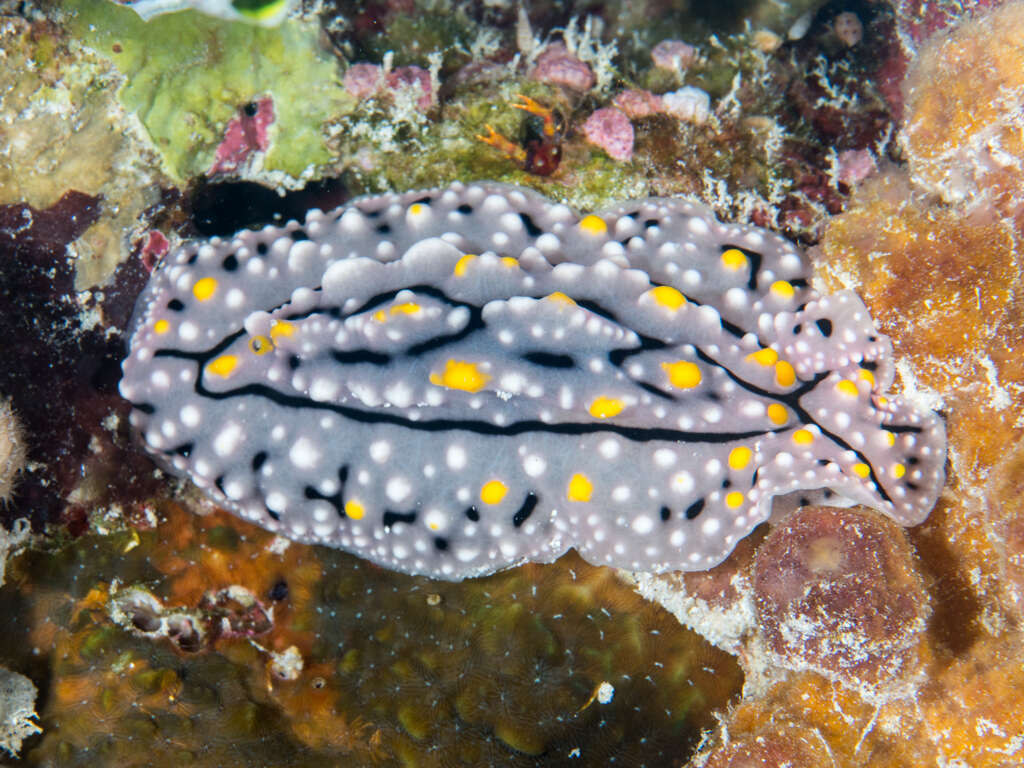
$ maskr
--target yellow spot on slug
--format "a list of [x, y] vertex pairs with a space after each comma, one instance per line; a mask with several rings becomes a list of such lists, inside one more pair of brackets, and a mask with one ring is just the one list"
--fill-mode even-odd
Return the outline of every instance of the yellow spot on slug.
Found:
[[732, 509], [734, 509], [742, 505], [744, 501], [744, 494], [738, 491], [732, 491], [726, 495], [725, 501], [727, 506]]
[[387, 310], [381, 309], [374, 313], [373, 318], [379, 322], [385, 322], [389, 315], [393, 316], [401, 314], [408, 315], [416, 314], [421, 311], [421, 307], [418, 303], [412, 302], [404, 302], [404, 303], [393, 305]]
[[216, 358], [207, 365], [207, 370], [212, 374], [226, 378], [230, 376], [238, 365], [239, 361], [238, 356], [231, 354], [227, 354]]
[[681, 389], [690, 389], [700, 384], [702, 380], [701, 370], [695, 363], [687, 361], [678, 361], [673, 363], [662, 363], [661, 366], [667, 373], [670, 383], [675, 387]]
[[890, 447], [895, 445], [896, 439], [896, 435], [892, 432], [887, 430], [883, 430], [887, 443]]
[[350, 500], [345, 503], [344, 508], [345, 513], [350, 519], [359, 520], [363, 518], [365, 514], [365, 510], [362, 504], [354, 500]]
[[584, 232], [590, 235], [602, 235], [606, 233], [608, 228], [606, 222], [596, 215], [591, 214], [584, 217], [579, 223], [579, 228]]
[[856, 398], [859, 394], [858, 388], [854, 382], [850, 380], [841, 380], [836, 386], [836, 390], [843, 395]]
[[906, 473], [906, 467], [900, 463], [896, 463], [890, 468], [890, 473], [894, 478], [898, 479], [903, 477]]
[[568, 486], [567, 497], [568, 501], [574, 501], [585, 502], [590, 501], [593, 491], [593, 486], [588, 477], [580, 473], [576, 473], [571, 478]]
[[880, 396], [877, 400], [878, 405], [883, 407], [887, 405], [888, 404], [888, 400], [885, 396]]
[[775, 364], [778, 359], [778, 354], [774, 349], [768, 348], [764, 348], [748, 355], [745, 360], [767, 367]]
[[788, 419], [788, 413], [785, 407], [777, 403], [771, 403], [767, 409], [767, 415], [772, 422], [777, 425], [783, 425]]
[[420, 203], [414, 203], [408, 210], [409, 215], [414, 216], [419, 216], [426, 212], [427, 208], [426, 206]]
[[510, 268], [518, 266], [518, 262], [516, 258], [508, 256], [500, 258], [503, 265]]
[[544, 297], [545, 299], [571, 306], [575, 306], [576, 302], [566, 294], [560, 291], [556, 291]]
[[156, 334], [162, 334], [167, 333], [170, 329], [170, 323], [165, 319], [161, 319], [155, 322], [153, 329]]
[[499, 480], [491, 480], [482, 486], [480, 493], [481, 501], [487, 504], [492, 505], [500, 503], [506, 495], [508, 490], [507, 486]]
[[745, 446], [737, 446], [729, 453], [728, 462], [731, 469], [738, 470], [744, 469], [748, 465], [751, 460], [753, 455], [751, 449]]
[[870, 467], [866, 464], [862, 462], [858, 462], [852, 466], [852, 470], [858, 477], [862, 478], [866, 478], [870, 473]]
[[453, 274], [458, 277], [464, 276], [470, 263], [478, 257], [474, 254], [466, 254], [459, 259], [456, 263], [453, 270]]
[[685, 305], [686, 300], [683, 294], [676, 289], [670, 286], [658, 286], [647, 292], [657, 304], [672, 310], [676, 310]]
[[813, 442], [814, 438], [813, 434], [809, 431], [805, 429], [799, 429], [794, 432], [792, 436], [793, 442], [799, 445], [807, 445]]
[[421, 311], [421, 307], [418, 303], [412, 302], [405, 302], [403, 303], [392, 306], [389, 311], [391, 315], [403, 314], [408, 315], [415, 314]]
[[792, 284], [787, 281], [780, 280], [773, 283], [770, 288], [771, 292], [777, 297], [783, 299], [791, 299], [795, 294], [795, 290]]
[[593, 417], [601, 419], [613, 417], [619, 414], [624, 409], [625, 405], [620, 399], [599, 396], [593, 401], [589, 407], [589, 412]]
[[290, 337], [294, 335], [295, 327], [293, 323], [286, 321], [279, 321], [273, 325], [270, 331], [271, 340], [276, 340], [283, 337]]
[[256, 355], [261, 356], [271, 351], [274, 347], [274, 346], [271, 340], [265, 336], [261, 335], [258, 335], [251, 338], [249, 342], [250, 350]]
[[738, 249], [733, 248], [722, 252], [721, 259], [723, 266], [732, 271], [738, 271], [746, 267], [748, 262], [744, 253]]
[[865, 381], [873, 388], [876, 382], [874, 374], [869, 370], [865, 369], [861, 369], [858, 374], [859, 378]]
[[431, 383], [448, 388], [472, 392], [476, 392], [482, 389], [491, 377], [480, 371], [476, 364], [464, 361], [449, 359], [446, 363], [445, 369], [441, 374], [433, 373], [429, 376]]
[[780, 361], [775, 364], [775, 374], [777, 383], [783, 387], [787, 387], [791, 386], [795, 383], [796, 379], [795, 371], [792, 365], [786, 361]]
[[215, 293], [218, 284], [216, 279], [212, 277], [207, 277], [199, 280], [195, 283], [192, 290], [195, 297], [200, 301], [205, 301], [211, 298]]

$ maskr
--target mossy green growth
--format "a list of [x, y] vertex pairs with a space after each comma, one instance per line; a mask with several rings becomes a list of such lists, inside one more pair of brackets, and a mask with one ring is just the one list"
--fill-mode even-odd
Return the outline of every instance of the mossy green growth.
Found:
[[180, 183], [208, 171], [228, 123], [248, 103], [268, 95], [273, 99], [275, 120], [270, 129], [270, 142], [263, 166], [266, 171], [279, 171], [295, 180], [313, 177], [333, 159], [322, 130], [323, 123], [351, 111], [356, 102], [343, 88], [339, 65], [320, 45], [317, 24], [289, 19], [274, 29], [221, 20], [188, 11], [161, 16], [145, 23], [129, 8], [95, 0], [61, 0], [67, 26], [74, 37], [111, 60], [125, 79], [118, 96], [125, 108], [136, 113], [162, 157], [169, 175]]
[[469, 42], [477, 32], [463, 10], [446, 8], [442, 11], [422, 11], [398, 14], [381, 27], [377, 34], [369, 36], [365, 41], [368, 58], [372, 61], [380, 61], [389, 52], [393, 53], [395, 66], [418, 65], [426, 68], [429, 64], [429, 55], [436, 52], [442, 52], [444, 69], [448, 70], [468, 60], [466, 52]]
[[[621, 200], [643, 197], [651, 193], [646, 174], [634, 165], [612, 160], [601, 150], [585, 143], [578, 131], [569, 131], [561, 145], [564, 156], [558, 171], [551, 176], [538, 176], [523, 170], [517, 162], [479, 139], [489, 125], [514, 143], [520, 142], [524, 113], [512, 107], [521, 94], [555, 109], [561, 120], [572, 125], [580, 121], [560, 99], [557, 89], [527, 80], [511, 79], [486, 87], [469, 88], [445, 105], [441, 121], [399, 122], [385, 107], [367, 101], [334, 128], [337, 155], [346, 159], [346, 182], [355, 195], [440, 187], [459, 181], [487, 180], [529, 187], [552, 199], [582, 210], [594, 210]], [[408, 157], [417, 157], [417, 163], [409, 164]]]

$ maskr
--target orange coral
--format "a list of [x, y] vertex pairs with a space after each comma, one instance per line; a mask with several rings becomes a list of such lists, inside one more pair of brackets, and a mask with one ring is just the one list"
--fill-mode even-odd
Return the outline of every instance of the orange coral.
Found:
[[[1024, 437], [1024, 360], [1017, 351], [1024, 346], [1024, 327], [1019, 306], [1024, 288], [1013, 223], [979, 209], [968, 212], [936, 204], [917, 196], [905, 176], [893, 172], [859, 188], [850, 211], [832, 220], [823, 240], [818, 267], [830, 288], [856, 286], [883, 331], [893, 337], [897, 356], [913, 374], [902, 385], [941, 395], [950, 442], [950, 491], [915, 537], [928, 571], [947, 581], [963, 580], [962, 588], [987, 596], [988, 604], [999, 598], [1000, 570], [1006, 565], [1002, 529], [1015, 530], [1020, 511], [1016, 494], [997, 495], [981, 490]], [[957, 617], [962, 626], [983, 610], [992, 612], [992, 605], [976, 605], [975, 610]], [[963, 574], [974, 573], [969, 584]]]
[[1024, 673], [1019, 662], [1021, 647], [1018, 640], [988, 640], [978, 644], [970, 658], [950, 663], [948, 659], [931, 659], [932, 680], [918, 695], [877, 704], [868, 703], [852, 691], [812, 673], [802, 673], [774, 686], [764, 696], [748, 700], [734, 710], [728, 722], [729, 742], [709, 752], [708, 768], [743, 768], [785, 764], [847, 768], [869, 765], [873, 768], [957, 764], [981, 768], [1001, 768], [1020, 764], [1024, 747]]
[[1024, 118], [1018, 106], [1024, 85], [1024, 54], [1020, 42], [1024, 21], [1024, 4], [1008, 3], [975, 20], [965, 20], [947, 33], [934, 36], [923, 45], [908, 71], [904, 87], [908, 117], [902, 136], [913, 177], [918, 184], [950, 201], [990, 202], [1006, 216], [1018, 217], [1024, 208], [1024, 169], [1018, 159], [1024, 155]]

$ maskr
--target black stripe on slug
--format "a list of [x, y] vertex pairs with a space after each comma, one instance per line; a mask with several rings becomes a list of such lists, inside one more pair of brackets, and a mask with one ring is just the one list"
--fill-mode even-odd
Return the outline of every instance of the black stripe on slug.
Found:
[[416, 520], [417, 514], [415, 510], [404, 512], [398, 512], [391, 510], [385, 510], [381, 520], [383, 525], [387, 530], [397, 523], [413, 524]]
[[564, 354], [557, 354], [540, 351], [522, 353], [521, 358], [526, 361], [544, 367], [562, 369], [572, 368], [576, 365], [575, 361], [571, 356]]
[[530, 516], [538, 504], [538, 497], [532, 492], [527, 494], [522, 504], [513, 516], [512, 521], [515, 528], [521, 527]]

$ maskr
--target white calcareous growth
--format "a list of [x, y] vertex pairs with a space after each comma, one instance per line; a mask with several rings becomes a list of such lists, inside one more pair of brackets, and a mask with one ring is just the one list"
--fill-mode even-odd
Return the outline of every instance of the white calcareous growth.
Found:
[[41, 732], [35, 711], [36, 687], [29, 678], [0, 666], [0, 749], [5, 751], [13, 757], [17, 756], [25, 739]]
[[796, 246], [754, 226], [721, 223], [702, 205], [675, 199], [638, 199], [585, 215], [513, 186], [479, 183], [363, 199], [331, 212], [309, 211], [304, 221], [191, 244], [169, 255], [154, 273], [137, 306], [120, 392], [132, 403], [131, 422], [158, 461], [240, 516], [288, 538], [340, 547], [389, 568], [451, 580], [477, 576], [528, 561], [550, 562], [572, 547], [593, 563], [649, 571], [705, 569], [721, 561], [771, 510], [775, 497], [864, 503], [907, 525], [926, 518], [944, 481], [945, 435], [941, 419], [885, 392], [893, 381], [892, 348], [852, 291], [819, 297], [808, 285], [808, 266]]
[[702, 125], [707, 122], [711, 114], [710, 96], [707, 92], [692, 86], [684, 86], [683, 88], [665, 94], [661, 97], [664, 111], [680, 120], [698, 125]]
[[11, 499], [14, 492], [17, 476], [24, 467], [26, 460], [26, 448], [22, 429], [10, 401], [0, 398], [0, 505], [8, 503]]

